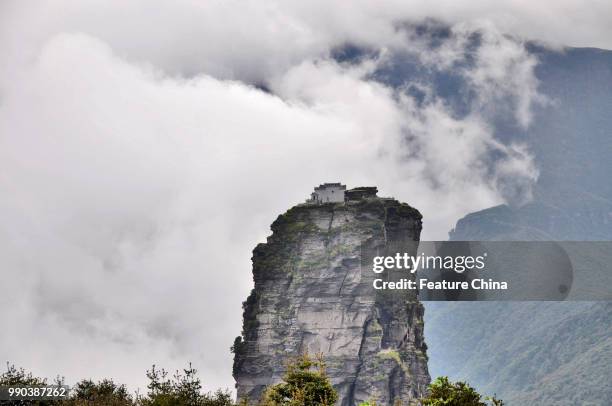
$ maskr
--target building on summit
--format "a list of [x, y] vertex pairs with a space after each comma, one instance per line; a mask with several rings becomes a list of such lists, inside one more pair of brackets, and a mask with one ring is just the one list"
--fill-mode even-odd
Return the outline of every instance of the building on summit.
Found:
[[342, 185], [341, 183], [324, 183], [315, 188], [313, 193], [311, 193], [311, 198], [307, 200], [307, 203], [315, 204], [330, 203], [344, 202], [345, 198], [346, 185]]
[[377, 197], [378, 190], [376, 186], [372, 187], [357, 187], [346, 191], [345, 196], [345, 201], [349, 202], [350, 201], [357, 201], [366, 198], [370, 198]]
[[341, 183], [324, 183], [315, 188], [310, 198], [306, 200], [307, 204], [339, 203], [344, 202], [358, 201], [366, 198], [377, 197], [377, 193], [378, 191], [376, 187], [359, 187], [348, 190], [346, 190], [346, 185], [342, 185]]

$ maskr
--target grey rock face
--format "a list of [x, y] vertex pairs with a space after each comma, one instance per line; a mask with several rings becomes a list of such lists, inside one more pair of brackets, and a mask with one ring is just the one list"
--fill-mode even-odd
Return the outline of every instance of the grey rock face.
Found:
[[273, 233], [264, 244], [259, 244], [253, 252], [253, 272], [255, 287], [244, 304], [243, 335], [234, 342], [234, 374], [239, 399], [247, 398], [255, 402], [260, 399], [266, 386], [280, 382], [288, 360], [301, 353], [322, 353], [327, 364], [327, 372], [339, 395], [338, 405], [346, 406], [373, 399], [380, 405], [392, 405], [399, 401], [404, 405], [414, 404], [416, 399], [422, 396], [430, 379], [427, 368], [426, 346], [423, 337], [423, 307], [412, 291], [379, 291], [372, 287], [373, 280], [380, 277], [372, 272], [370, 257], [401, 249], [410, 251], [420, 236], [421, 216], [418, 211], [393, 199], [365, 198], [354, 202], [317, 205], [299, 205], [280, 216], [271, 226]]

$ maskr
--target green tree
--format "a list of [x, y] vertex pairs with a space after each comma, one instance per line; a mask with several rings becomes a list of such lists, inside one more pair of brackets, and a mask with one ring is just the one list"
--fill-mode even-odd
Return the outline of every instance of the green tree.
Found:
[[[464, 382], [450, 382], [448, 377], [438, 377], [433, 383], [429, 385], [429, 394], [426, 398], [422, 399], [423, 406], [488, 406], [482, 399], [482, 396], [473, 388]], [[484, 401], [489, 401], [494, 406], [503, 406], [503, 401], [493, 397], [486, 397]]]
[[130, 394], [126, 386], [117, 384], [111, 379], [104, 379], [98, 382], [90, 380], [82, 380], [73, 387], [71, 392], [70, 399], [66, 400], [62, 404], [66, 406], [87, 406], [91, 405], [120, 406], [130, 406], [134, 405], [134, 399]]
[[[235, 406], [231, 394], [226, 390], [218, 390], [213, 393], [203, 393], [201, 382], [197, 375], [197, 371], [189, 363], [189, 367], [181, 372], [177, 371], [171, 378], [164, 369], [157, 369], [155, 365], [146, 374], [149, 379], [148, 392], [145, 396], [132, 396], [125, 385], [116, 384], [112, 379], [104, 379], [98, 382], [90, 380], [82, 380], [74, 386], [70, 392], [70, 398], [63, 400], [22, 401], [17, 400], [2, 402], [2, 405], [13, 406], [29, 405], [42, 406], [156, 406]], [[0, 386], [38, 386], [49, 385], [47, 378], [38, 378], [23, 369], [7, 363], [7, 370], [0, 375]], [[57, 377], [52, 385], [63, 385], [63, 378]]]
[[325, 364], [321, 355], [314, 358], [310, 357], [308, 354], [304, 354], [288, 364], [287, 372], [283, 379], [282, 383], [272, 386], [267, 389], [262, 403], [267, 406], [329, 406], [334, 405], [337, 399], [337, 394], [330, 382], [326, 373]]
[[171, 378], [164, 369], [156, 369], [155, 365], [146, 373], [149, 380], [148, 387], [149, 391], [146, 397], [140, 399], [140, 404], [144, 406], [234, 406], [231, 394], [226, 391], [218, 390], [214, 393], [202, 393], [202, 387], [201, 382], [197, 375], [197, 371], [189, 363], [189, 367], [181, 372], [177, 371]]
[[[5, 373], [0, 374], [0, 386], [40, 386], [49, 385], [47, 378], [42, 378], [34, 376], [31, 372], [27, 372], [22, 368], [16, 368], [14, 364], [7, 362], [6, 364], [7, 368]], [[20, 400], [12, 400], [10, 401], [2, 401], [2, 405], [11, 406], [19, 406], [23, 405], [38, 406], [48, 406], [60, 404], [59, 402], [47, 400], [40, 401]], [[55, 385], [63, 385], [63, 379], [58, 376], [53, 383]]]

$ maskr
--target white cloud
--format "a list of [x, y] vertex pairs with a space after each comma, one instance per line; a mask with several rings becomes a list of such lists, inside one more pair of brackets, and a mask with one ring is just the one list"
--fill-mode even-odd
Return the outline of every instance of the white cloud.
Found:
[[[517, 38], [509, 36], [498, 30], [492, 23], [485, 21], [476, 22], [460, 23], [449, 27], [449, 37], [441, 40], [439, 46], [431, 47], [428, 38], [417, 35], [413, 26], [407, 29], [410, 40], [403, 48], [410, 52], [426, 66], [439, 71], [449, 71], [461, 75], [467, 80], [471, 90], [475, 95], [475, 104], [472, 108], [489, 115], [510, 113], [514, 115], [518, 124], [524, 128], [528, 127], [532, 119], [532, 105], [546, 103], [546, 98], [538, 93], [538, 83], [533, 71], [538, 62], [537, 58], [527, 51], [524, 42]], [[499, 107], [507, 105], [509, 100], [511, 107], [508, 111]]]
[[16, 60], [32, 58], [49, 37], [62, 32], [80, 32], [99, 38], [109, 44], [118, 55], [131, 61], [149, 62], [169, 73], [190, 75], [204, 72], [219, 78], [233, 78], [254, 82], [261, 81], [303, 60], [324, 54], [332, 47], [349, 41], [364, 45], [391, 46], [400, 44], [403, 38], [397, 23], [433, 18], [452, 24], [467, 22], [488, 21], [503, 32], [555, 45], [592, 46], [612, 49], [612, 2], [596, 0], [588, 2], [574, 0], [550, 1], [527, 1], [441, 0], [433, 2], [409, 1], [382, 1], [363, 0], [354, 2], [304, 1], [275, 1], [261, 2], [250, 0], [209, 1], [177, 0], [172, 2], [144, 0], [120, 1], [96, 0], [84, 2], [66, 0], [27, 3], [19, 0], [2, 2], [0, 16], [0, 45], [3, 50], [3, 60], [0, 64], [0, 72], [10, 71]]
[[[220, 81], [204, 75], [187, 81], [168, 78], [149, 68], [130, 65], [115, 57], [105, 44], [84, 35], [60, 35], [48, 41], [35, 63], [20, 72], [20, 79], [4, 87], [0, 121], [0, 188], [3, 196], [1, 250], [4, 300], [15, 305], [3, 307], [2, 320], [22, 326], [2, 338], [3, 355], [47, 375], [66, 373], [70, 380], [90, 374], [107, 374], [132, 384], [140, 383], [145, 369], [151, 361], [174, 366], [190, 359], [201, 366], [205, 382], [212, 387], [229, 385], [231, 364], [228, 348], [240, 328], [241, 304], [250, 286], [250, 251], [267, 233], [273, 217], [307, 196], [309, 186], [331, 177], [349, 182], [374, 182], [368, 162], [376, 166], [376, 145], [384, 130], [397, 133], [388, 92], [374, 84], [358, 83], [362, 106], [367, 99], [371, 117], [380, 122], [379, 135], [366, 131], [377, 126], [373, 121], [355, 118], [331, 105], [314, 108], [288, 104], [276, 97], [238, 83]], [[36, 352], [54, 361], [33, 363]], [[93, 357], [97, 362], [74, 362], [77, 356]]]

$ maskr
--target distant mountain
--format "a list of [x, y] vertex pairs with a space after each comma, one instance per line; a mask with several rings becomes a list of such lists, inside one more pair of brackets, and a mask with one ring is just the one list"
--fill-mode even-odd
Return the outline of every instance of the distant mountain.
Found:
[[[445, 374], [457, 379], [466, 379], [487, 393], [496, 393], [512, 405], [609, 405], [612, 401], [612, 302], [446, 303], [426, 303], [426, 340], [429, 346], [431, 376]], [[535, 154], [540, 174], [532, 202], [520, 208], [498, 206], [470, 214], [459, 220], [450, 234], [451, 240], [612, 240], [612, 80], [612, 52], [595, 49], [568, 49], [561, 53], [532, 46], [532, 51], [541, 61], [536, 71], [542, 92], [550, 98], [551, 104], [537, 108], [532, 127], [515, 135], [528, 143]]]
[[499, 123], [498, 132], [507, 133], [527, 143], [534, 154], [540, 175], [534, 191], [534, 201], [520, 208], [512, 209], [506, 206], [500, 206], [473, 213], [458, 221], [457, 225], [451, 233], [451, 239], [458, 240], [493, 239], [612, 240], [612, 122], [612, 52], [596, 49], [568, 49], [563, 52], [549, 51], [531, 46], [531, 50], [541, 62], [535, 70], [540, 83], [540, 91], [551, 101], [548, 105], [536, 107], [532, 125], [527, 130], [513, 129]]
[[426, 339], [430, 358], [429, 365], [432, 376], [448, 375], [454, 379], [466, 380], [485, 393], [497, 395], [512, 405], [609, 405], [612, 398], [611, 362], [612, 358], [612, 302], [427, 302], [426, 307]]

